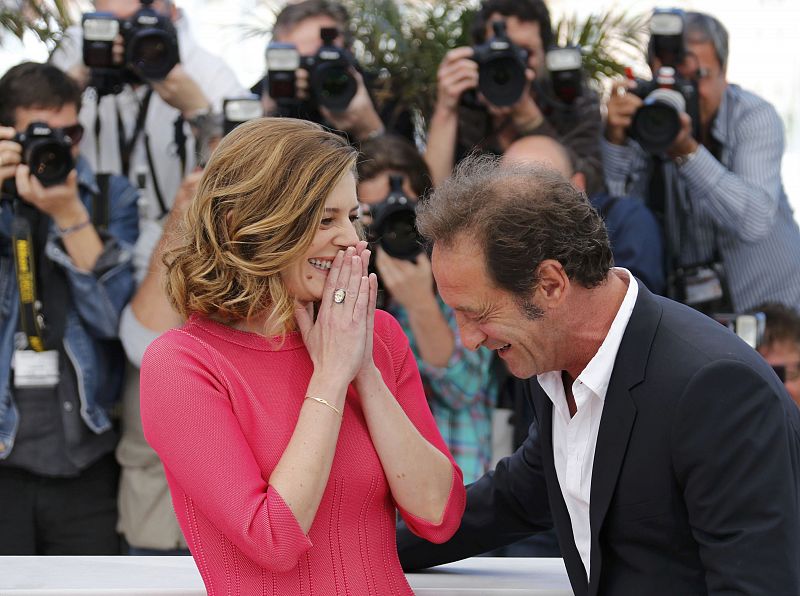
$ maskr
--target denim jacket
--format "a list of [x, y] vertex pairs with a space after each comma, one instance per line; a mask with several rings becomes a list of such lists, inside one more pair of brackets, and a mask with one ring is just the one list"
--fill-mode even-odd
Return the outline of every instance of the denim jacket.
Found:
[[[120, 313], [134, 291], [131, 247], [138, 237], [138, 193], [124, 177], [112, 176], [109, 184], [108, 199], [109, 222], [107, 232], [100, 232], [104, 247], [92, 272], [77, 270], [65, 249], [52, 224], [45, 251], [48, 258], [64, 269], [71, 294], [71, 307], [66, 316], [63, 343], [64, 350], [76, 374], [82, 419], [93, 432], [100, 433], [112, 428], [108, 412], [119, 398], [123, 367], [116, 350], [110, 350], [106, 341], [116, 339]], [[9, 201], [0, 203], [0, 459], [6, 459], [12, 450], [18, 426], [18, 411], [13, 399], [10, 384], [11, 364], [19, 318], [19, 298], [11, 243], [12, 207]], [[80, 199], [91, 213], [93, 198], [99, 191], [94, 174], [84, 159], [80, 157], [77, 166]]]

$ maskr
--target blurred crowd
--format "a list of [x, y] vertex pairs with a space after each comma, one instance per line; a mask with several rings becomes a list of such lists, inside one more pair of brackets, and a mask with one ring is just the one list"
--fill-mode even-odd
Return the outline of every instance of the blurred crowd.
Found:
[[[345, 7], [330, 0], [306, 0], [287, 4], [276, 17], [262, 81], [240, 83], [229, 66], [192, 39], [185, 14], [168, 0], [94, 0], [95, 10], [67, 31], [47, 64], [21, 63], [0, 78], [0, 527], [0, 554], [189, 554], [176, 520], [161, 462], [143, 436], [139, 406], [139, 370], [146, 347], [161, 334], [184, 323], [165, 295], [163, 256], [173, 243], [214, 145], [240, 122], [266, 115], [311, 120], [339, 133], [359, 150], [358, 190], [364, 234], [373, 249], [380, 307], [398, 319], [416, 358], [432, 414], [468, 484], [522, 444], [533, 419], [520, 385], [492, 351], [459, 335], [457, 321], [466, 314], [451, 310], [437, 294], [429, 256], [415, 229], [415, 206], [473, 152], [501, 155], [503, 164], [542, 163], [559, 172], [586, 195], [606, 224], [616, 266], [626, 268], [652, 291], [691, 306], [727, 326], [767, 360], [800, 408], [800, 234], [780, 178], [785, 133], [773, 105], [726, 79], [729, 34], [714, 16], [671, 9], [654, 10], [647, 56], [652, 79], [620, 78], [605, 97], [586, 81], [579, 47], [556, 47], [547, 6], [542, 0], [483, 0], [471, 26], [472, 45], [451, 49], [438, 67], [436, 104], [425, 131], [415, 130], [413, 117], [394, 101], [374, 101], [375, 74], [360, 67], [352, 53], [353, 35]], [[496, 554], [558, 556], [555, 538], [544, 534]]]

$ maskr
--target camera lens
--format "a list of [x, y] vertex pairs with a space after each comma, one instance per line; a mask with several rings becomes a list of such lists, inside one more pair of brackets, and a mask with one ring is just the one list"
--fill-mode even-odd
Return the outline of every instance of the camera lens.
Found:
[[147, 78], [159, 80], [165, 78], [177, 61], [172, 52], [172, 46], [169, 39], [165, 33], [158, 31], [137, 35], [131, 40], [129, 48], [130, 63]]
[[637, 110], [632, 123], [632, 133], [644, 150], [656, 154], [664, 152], [673, 142], [681, 129], [680, 114], [685, 108], [685, 102], [682, 95], [677, 91], [669, 89], [658, 89], [645, 98], [644, 105]]
[[339, 65], [321, 64], [314, 69], [312, 76], [312, 87], [317, 97], [318, 103], [322, 106], [335, 111], [345, 110], [356, 93], [357, 88], [355, 80], [345, 67]]
[[479, 73], [479, 90], [490, 103], [499, 107], [512, 105], [518, 101], [523, 92], [526, 80], [524, 66], [512, 57], [506, 56], [493, 59], [481, 66]]
[[68, 146], [54, 140], [34, 141], [26, 156], [26, 160], [32, 173], [37, 177], [44, 186], [51, 186], [63, 183], [73, 167], [73, 160]]
[[413, 258], [422, 251], [420, 236], [416, 230], [415, 219], [415, 211], [410, 208], [399, 209], [386, 214], [377, 232], [379, 241], [383, 249], [392, 257], [406, 259]]

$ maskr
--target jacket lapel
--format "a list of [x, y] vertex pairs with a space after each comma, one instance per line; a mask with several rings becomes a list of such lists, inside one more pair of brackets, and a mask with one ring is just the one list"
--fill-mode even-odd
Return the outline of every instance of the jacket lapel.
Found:
[[599, 533], [613, 496], [636, 416], [636, 407], [629, 391], [644, 380], [648, 358], [661, 315], [661, 308], [651, 293], [639, 282], [638, 297], [618, 351], [603, 408], [594, 457], [590, 500], [591, 554], [591, 576], [589, 580], [589, 595], [597, 594], [602, 563]]

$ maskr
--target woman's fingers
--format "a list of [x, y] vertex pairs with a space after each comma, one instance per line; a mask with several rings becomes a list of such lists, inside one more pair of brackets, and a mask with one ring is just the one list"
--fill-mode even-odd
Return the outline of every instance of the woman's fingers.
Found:
[[357, 256], [352, 256], [350, 260], [351, 261], [350, 276], [347, 282], [345, 304], [352, 308], [357, 300], [362, 277], [361, 273], [362, 269], [361, 258]]
[[344, 259], [344, 251], [339, 250], [335, 257], [328, 274], [324, 285], [319, 314], [325, 316], [331, 308], [334, 293], [336, 289], [339, 275]]
[[356, 322], [364, 322], [369, 306], [369, 300], [370, 286], [369, 277], [365, 276], [362, 276], [359, 281], [359, 285], [357, 297], [354, 307], [353, 314], [353, 320]]

